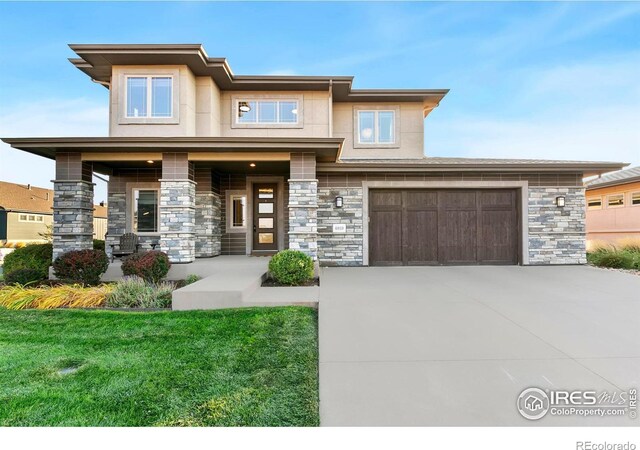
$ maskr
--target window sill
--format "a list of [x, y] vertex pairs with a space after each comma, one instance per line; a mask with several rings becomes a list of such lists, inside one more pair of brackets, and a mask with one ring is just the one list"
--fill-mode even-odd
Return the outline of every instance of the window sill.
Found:
[[149, 125], [175, 125], [179, 124], [179, 119], [175, 117], [167, 118], [127, 118], [123, 117], [118, 120], [118, 125], [142, 125], [140, 124]]
[[293, 124], [289, 123], [276, 123], [272, 124], [256, 123], [232, 123], [230, 128], [237, 129], [302, 129], [304, 126], [300, 123]]
[[400, 144], [398, 143], [386, 144], [372, 144], [354, 143], [353, 148], [364, 149], [387, 149], [400, 148]]

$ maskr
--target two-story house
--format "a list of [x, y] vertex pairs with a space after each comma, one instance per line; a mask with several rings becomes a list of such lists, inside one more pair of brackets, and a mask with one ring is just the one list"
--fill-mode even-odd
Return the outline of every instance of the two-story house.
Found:
[[92, 247], [92, 172], [108, 175], [108, 243], [114, 243], [126, 231], [138, 234], [144, 246], [157, 242], [175, 264], [218, 255], [266, 254], [287, 248], [299, 249], [315, 257], [323, 265], [536, 264], [585, 263], [585, 197], [582, 177], [620, 169], [624, 163], [424, 157], [424, 121], [449, 91], [445, 89], [353, 89], [351, 76], [236, 76], [225, 58], [210, 58], [201, 45], [70, 45], [78, 56], [69, 61], [110, 92], [110, 137], [42, 138], [4, 138], [14, 148], [55, 159], [54, 254]]

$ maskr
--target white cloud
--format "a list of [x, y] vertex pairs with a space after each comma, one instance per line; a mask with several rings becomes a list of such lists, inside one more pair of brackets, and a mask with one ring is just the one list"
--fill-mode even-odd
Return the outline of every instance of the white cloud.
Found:
[[[8, 111], [0, 112], [0, 137], [58, 137], [81, 136], [106, 136], [108, 132], [108, 107], [99, 105], [83, 98], [69, 100], [49, 99], [14, 106]], [[53, 161], [15, 149], [0, 141], [0, 180], [51, 188], [50, 180], [54, 179], [55, 169]], [[106, 190], [105, 183], [99, 181], [96, 186], [95, 199], [99, 201], [106, 199]]]

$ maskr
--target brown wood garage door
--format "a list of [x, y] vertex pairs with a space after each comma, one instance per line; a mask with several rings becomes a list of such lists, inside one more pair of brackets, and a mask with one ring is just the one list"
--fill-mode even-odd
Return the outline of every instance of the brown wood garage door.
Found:
[[465, 264], [516, 264], [518, 260], [518, 223], [516, 191], [499, 189], [461, 190], [382, 189], [369, 191], [369, 265], [442, 265]]

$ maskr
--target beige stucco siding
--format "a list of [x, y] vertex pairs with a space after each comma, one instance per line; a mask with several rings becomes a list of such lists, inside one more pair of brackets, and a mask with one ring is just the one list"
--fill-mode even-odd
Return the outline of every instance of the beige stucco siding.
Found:
[[[329, 137], [329, 110], [330, 100], [328, 92], [318, 91], [274, 91], [270, 92], [262, 91], [223, 91], [221, 97], [221, 135], [227, 137], [248, 137], [252, 136], [263, 137]], [[299, 101], [299, 112], [302, 122], [296, 125], [280, 126], [261, 125], [244, 128], [234, 125], [235, 117], [233, 109], [233, 99], [238, 97], [250, 99], [295, 99]]]
[[220, 136], [220, 121], [221, 117], [220, 108], [220, 90], [211, 77], [196, 77], [196, 136]]
[[[196, 78], [187, 66], [113, 66], [110, 93], [110, 136], [138, 136], [142, 137], [157, 136], [196, 136]], [[174, 79], [173, 117], [169, 119], [147, 119], [143, 124], [126, 118], [125, 85], [126, 75], [172, 75]]]
[[[421, 158], [424, 153], [424, 129], [423, 108], [421, 103], [411, 103], [398, 104], [388, 103], [365, 104], [355, 103], [334, 103], [333, 110], [333, 137], [340, 137], [345, 139], [342, 154], [342, 159], [355, 158]], [[398, 109], [400, 115], [396, 117], [398, 134], [396, 141], [396, 145], [376, 148], [372, 147], [364, 148], [354, 148], [355, 134], [354, 111], [359, 108], [364, 109]]]

